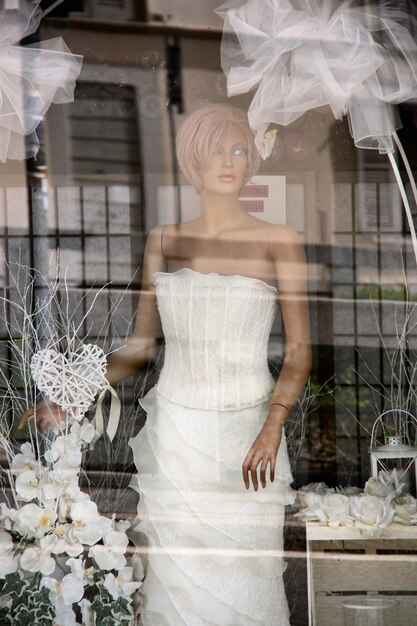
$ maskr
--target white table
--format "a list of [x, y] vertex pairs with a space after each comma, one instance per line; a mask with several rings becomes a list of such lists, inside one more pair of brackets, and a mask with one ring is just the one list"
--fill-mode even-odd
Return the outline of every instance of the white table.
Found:
[[399, 524], [393, 524], [382, 530], [380, 537], [372, 538], [363, 534], [359, 529], [347, 527], [332, 528], [310, 521], [306, 526], [309, 617], [309, 626], [332, 626], [343, 623], [343, 600], [367, 595], [372, 596], [384, 595], [400, 601], [400, 624], [417, 624], [417, 526], [406, 526]]

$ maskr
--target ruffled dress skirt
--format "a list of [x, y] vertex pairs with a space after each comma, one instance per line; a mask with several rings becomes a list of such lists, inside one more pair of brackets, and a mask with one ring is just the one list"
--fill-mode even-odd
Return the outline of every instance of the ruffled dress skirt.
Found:
[[283, 530], [285, 505], [294, 502], [294, 493], [290, 487], [292, 479], [284, 438], [278, 454], [275, 481], [255, 492], [252, 485], [247, 491], [242, 478], [242, 463], [266, 418], [269, 402], [233, 410], [202, 410], [183, 406], [162, 397], [154, 386], [140, 402], [147, 414], [145, 426], [130, 442], [138, 472], [133, 478], [131, 486], [139, 492], [138, 516], [134, 524], [139, 552], [145, 563], [145, 578], [140, 590], [143, 600], [139, 624], [143, 626], [289, 626], [289, 615], [282, 577], [285, 567], [283, 556]]

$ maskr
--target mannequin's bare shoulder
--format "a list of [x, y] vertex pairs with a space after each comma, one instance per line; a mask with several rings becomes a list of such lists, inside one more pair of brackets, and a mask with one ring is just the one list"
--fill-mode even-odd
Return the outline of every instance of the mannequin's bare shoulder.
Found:
[[286, 225], [273, 225], [269, 230], [269, 237], [272, 244], [302, 244], [301, 238], [299, 234], [293, 227]]
[[298, 232], [293, 228], [287, 225], [274, 225], [269, 232], [269, 247], [272, 257], [276, 260], [283, 260], [295, 257], [300, 261], [304, 259], [304, 243]]
[[155, 272], [163, 270], [164, 266], [164, 257], [163, 259], [161, 240], [163, 232], [163, 226], [156, 226], [150, 230], [146, 240], [143, 261], [142, 288], [142, 292], [148, 290], [153, 291], [153, 281], [152, 277]]
[[149, 232], [147, 236], [146, 243], [146, 251], [156, 253], [161, 250], [161, 240], [163, 233], [164, 225], [159, 225], [152, 228]]

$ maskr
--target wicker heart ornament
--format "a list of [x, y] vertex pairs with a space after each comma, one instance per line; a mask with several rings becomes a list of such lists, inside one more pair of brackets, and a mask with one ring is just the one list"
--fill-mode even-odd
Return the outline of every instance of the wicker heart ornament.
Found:
[[107, 381], [105, 377], [107, 366], [105, 354], [101, 348], [92, 344], [84, 344], [75, 351], [64, 354], [52, 349], [43, 349], [33, 355], [30, 366], [33, 379], [37, 387], [50, 400], [66, 411], [72, 417], [80, 419], [92, 403], [97, 393], [107, 385]]

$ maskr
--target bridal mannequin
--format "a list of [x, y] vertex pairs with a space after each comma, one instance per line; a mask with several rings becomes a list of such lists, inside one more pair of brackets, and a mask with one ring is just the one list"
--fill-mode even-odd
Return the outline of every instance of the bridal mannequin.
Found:
[[[177, 142], [179, 163], [185, 175], [200, 193], [202, 212], [200, 217], [192, 221], [177, 225], [158, 226], [149, 233], [145, 249], [141, 293], [134, 332], [124, 346], [109, 358], [107, 376], [109, 383], [114, 385], [141, 368], [152, 358], [158, 338], [161, 334], [153, 277], [154, 273], [165, 269], [165, 263], [172, 272], [184, 266], [204, 273], [214, 272], [252, 276], [279, 287], [281, 313], [284, 325], [286, 342], [285, 358], [271, 399], [269, 411], [263, 427], [243, 461], [243, 479], [248, 489], [250, 472], [254, 488], [258, 489], [258, 475], [263, 487], [266, 480], [266, 467], [270, 464], [270, 477], [273, 481], [276, 455], [280, 444], [283, 425], [309, 375], [311, 363], [308, 302], [306, 292], [307, 269], [303, 249], [296, 231], [287, 226], [270, 224], [251, 216], [239, 205], [239, 191], [258, 169], [260, 160], [245, 115], [238, 109], [225, 105], [207, 105], [189, 116], [178, 133]], [[61, 411], [46, 401], [37, 406], [37, 422], [42, 430], [62, 417]], [[200, 160], [208, 157], [211, 150], [212, 155], [204, 169]]]
[[[259, 159], [245, 113], [227, 105], [209, 105], [187, 116], [177, 136], [177, 157], [184, 174], [200, 193], [202, 213], [196, 220], [154, 228], [149, 234], [145, 249], [141, 292], [134, 331], [124, 347], [110, 356], [106, 378], [112, 386], [151, 360], [159, 337], [164, 334], [166, 343], [165, 359], [158, 383], [140, 402], [147, 413], [146, 425], [130, 443], [139, 472], [131, 484], [140, 494], [136, 531], [145, 541], [148, 557], [147, 572], [141, 590], [145, 601], [140, 623], [144, 626], [288, 626], [289, 619], [283, 584], [282, 541], [284, 506], [294, 500], [283, 426], [309, 375], [311, 359], [305, 257], [298, 235], [289, 227], [268, 224], [249, 215], [239, 204], [239, 191], [259, 167]], [[276, 309], [277, 284], [287, 350], [276, 385], [266, 365], [267, 343]], [[37, 406], [37, 422], [43, 428], [60, 416], [45, 403]]]

